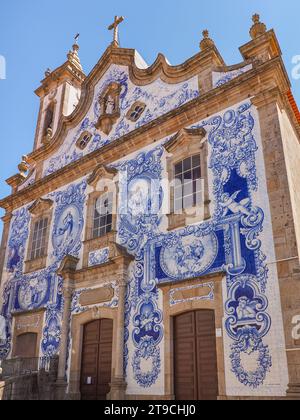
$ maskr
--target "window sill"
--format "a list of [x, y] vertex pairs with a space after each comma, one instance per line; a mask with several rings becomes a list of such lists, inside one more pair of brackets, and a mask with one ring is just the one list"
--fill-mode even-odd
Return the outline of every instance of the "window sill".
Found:
[[25, 274], [34, 272], [35, 271], [45, 268], [46, 268], [47, 258], [47, 256], [44, 256], [33, 260], [29, 260], [25, 261]]
[[117, 232], [113, 230], [112, 231], [108, 233], [103, 236], [97, 238], [93, 238], [87, 239], [83, 242], [84, 246], [83, 251], [83, 267], [88, 267], [89, 253], [103, 248], [110, 247], [112, 243], [113, 244], [117, 242], [116, 241]]
[[172, 213], [167, 216], [169, 221], [169, 225], [168, 230], [170, 231], [188, 226], [197, 223], [201, 223], [205, 222], [211, 218], [210, 210], [209, 207], [210, 201], [206, 201], [204, 206], [200, 207], [193, 207], [187, 210], [183, 210], [181, 214]]

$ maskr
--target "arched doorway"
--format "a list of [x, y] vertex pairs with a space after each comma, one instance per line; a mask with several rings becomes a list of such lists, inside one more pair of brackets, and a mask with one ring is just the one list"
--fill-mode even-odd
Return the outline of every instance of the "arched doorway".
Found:
[[112, 373], [112, 353], [113, 331], [113, 321], [109, 319], [100, 319], [84, 325], [82, 356], [81, 381], [81, 396], [82, 400], [105, 400], [109, 392]]
[[215, 317], [213, 310], [200, 310], [181, 314], [174, 318], [174, 378], [175, 396], [177, 400], [216, 400], [218, 396], [218, 378]]
[[33, 358], [37, 357], [37, 346], [38, 334], [34, 333], [25, 333], [18, 336], [17, 335], [16, 342], [16, 347], [14, 352], [14, 356], [18, 358]]

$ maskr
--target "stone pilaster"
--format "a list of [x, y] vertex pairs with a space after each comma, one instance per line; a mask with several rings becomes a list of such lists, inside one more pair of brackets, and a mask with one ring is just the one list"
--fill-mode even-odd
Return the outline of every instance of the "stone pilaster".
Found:
[[66, 369], [68, 346], [68, 337], [70, 328], [71, 316], [71, 308], [72, 298], [75, 286], [74, 281], [74, 275], [79, 260], [72, 256], [66, 256], [62, 262], [57, 274], [63, 278], [63, 290], [64, 304], [62, 321], [61, 340], [59, 354], [58, 374], [57, 378], [56, 387], [56, 399], [61, 400], [65, 399], [67, 386], [66, 375]]
[[127, 386], [125, 379], [124, 370], [124, 334], [125, 312], [125, 304], [127, 284], [128, 284], [127, 271], [123, 271], [119, 276], [118, 282], [119, 292], [118, 315], [117, 320], [117, 324], [116, 353], [117, 351], [116, 359], [114, 375], [111, 384], [110, 400], [125, 400], [125, 394]]
[[258, 111], [259, 115], [267, 182], [268, 194], [270, 205], [277, 268], [279, 280], [285, 338], [285, 343], [287, 358], [290, 384], [287, 392], [288, 398], [300, 399], [300, 351], [292, 337], [292, 317], [299, 312], [299, 305], [298, 298], [300, 289], [299, 261], [294, 217], [293, 212], [288, 173], [288, 162], [285, 154], [284, 143], [291, 141], [286, 136], [280, 120], [280, 113], [285, 107], [284, 97], [277, 88], [271, 91], [265, 92], [255, 97], [252, 101]]

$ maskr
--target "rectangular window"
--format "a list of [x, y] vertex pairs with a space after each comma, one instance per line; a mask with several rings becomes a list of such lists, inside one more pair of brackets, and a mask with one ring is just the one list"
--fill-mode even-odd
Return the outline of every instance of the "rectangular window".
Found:
[[104, 194], [97, 199], [95, 203], [94, 212], [93, 235], [93, 239], [98, 238], [104, 236], [112, 230], [112, 204], [113, 194]]
[[175, 177], [174, 200], [174, 210], [176, 213], [180, 212], [185, 209], [200, 205], [202, 197], [201, 164], [200, 155], [195, 155], [184, 160], [180, 162], [175, 165]]
[[39, 220], [35, 222], [33, 232], [30, 257], [32, 261], [33, 260], [46, 256], [46, 242], [47, 234], [48, 222], [48, 218], [44, 218]]

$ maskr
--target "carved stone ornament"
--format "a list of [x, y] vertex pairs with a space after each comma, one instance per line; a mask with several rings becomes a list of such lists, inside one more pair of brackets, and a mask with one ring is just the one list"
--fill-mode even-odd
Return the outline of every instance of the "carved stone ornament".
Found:
[[253, 40], [261, 36], [266, 33], [267, 29], [265, 24], [260, 21], [260, 16], [257, 14], [256, 14], [252, 16], [253, 24], [250, 30], [250, 35]]
[[109, 135], [114, 125], [120, 117], [120, 100], [121, 86], [117, 83], [111, 83], [108, 87], [104, 93], [100, 98], [100, 116], [97, 122], [96, 127], [97, 129], [101, 130], [104, 134]]

